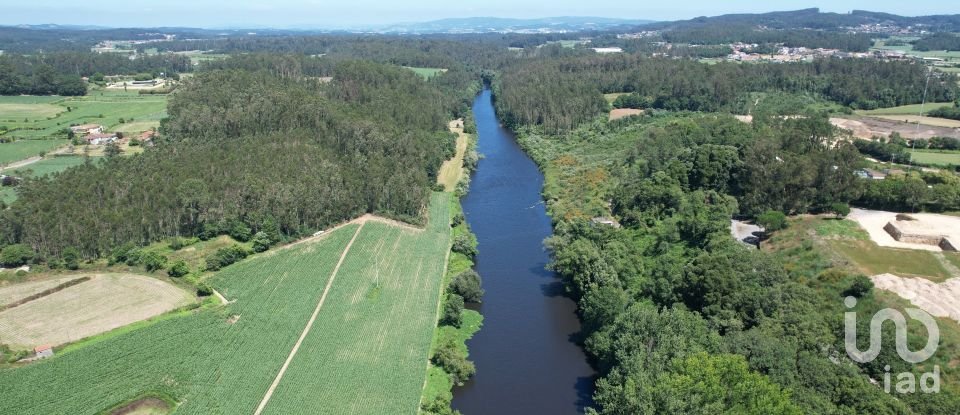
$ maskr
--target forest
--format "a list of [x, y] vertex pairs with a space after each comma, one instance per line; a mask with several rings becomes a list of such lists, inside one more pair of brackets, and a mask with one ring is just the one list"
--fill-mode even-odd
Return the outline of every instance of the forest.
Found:
[[128, 75], [146, 73], [157, 76], [162, 73], [168, 76], [192, 70], [190, 59], [184, 55], [166, 54], [150, 56], [140, 56], [132, 60], [125, 55], [110, 53], [101, 54], [86, 52], [56, 52], [39, 55], [22, 55], [6, 54], [0, 55], [0, 95], [17, 95], [21, 94], [78, 96], [86, 93], [87, 89], [80, 77], [91, 77], [95, 75]]
[[[751, 92], [783, 92], [821, 98], [855, 109], [867, 109], [918, 103], [922, 102], [928, 72], [923, 66], [907, 62], [886, 62], [864, 59], [823, 59], [810, 63], [795, 63], [771, 65], [743, 65], [735, 63], [701, 64], [695, 61], [637, 56], [585, 56], [569, 57], [542, 57], [518, 63], [499, 78], [496, 86], [498, 111], [508, 126], [541, 125], [549, 132], [567, 131], [595, 117], [607, 109], [601, 93], [635, 93], [644, 107], [677, 111], [689, 111], [746, 113]], [[956, 74], [936, 73], [927, 90], [927, 100], [952, 101], [959, 95]]]
[[[445, 95], [443, 82], [427, 82], [407, 69], [361, 61], [342, 61], [333, 70], [334, 81], [328, 83], [290, 73], [282, 77], [265, 70], [220, 69], [201, 72], [172, 97], [155, 147], [136, 157], [112, 157], [99, 164], [89, 163], [49, 177], [24, 180], [19, 189], [19, 199], [0, 215], [0, 230], [5, 244], [22, 243], [31, 247], [41, 256], [58, 256], [68, 248], [77, 249], [85, 259], [107, 255], [113, 247], [128, 243], [142, 245], [169, 237], [227, 233], [239, 223], [255, 232], [273, 228], [277, 239], [298, 237], [369, 211], [418, 223], [441, 162], [453, 154], [453, 141], [445, 127], [448, 119], [463, 108], [463, 102]], [[456, 88], [465, 92], [471, 88], [466, 83]], [[62, 210], [53, 206], [72, 206]]]
[[924, 37], [913, 42], [913, 50], [920, 51], [960, 51], [960, 36], [952, 33], [948, 33], [940, 32]]
[[[586, 124], [565, 135], [546, 134], [538, 127], [521, 127], [520, 142], [547, 171], [545, 195], [556, 233], [547, 243], [553, 254], [552, 268], [561, 276], [570, 295], [577, 300], [585, 348], [600, 373], [591, 414], [678, 413], [799, 413], [946, 414], [960, 411], [960, 396], [947, 390], [932, 399], [929, 395], [887, 395], [867, 378], [881, 379], [885, 363], [900, 371], [914, 370], [892, 352], [867, 365], [836, 364], [833, 359], [843, 354], [842, 299], [846, 294], [869, 300], [873, 294], [870, 281], [828, 266], [831, 262], [806, 249], [784, 253], [768, 253], [745, 248], [729, 237], [730, 216], [774, 211], [798, 213], [832, 211], [870, 193], [853, 173], [863, 158], [854, 146], [841, 140], [825, 119], [794, 119], [747, 125], [727, 116], [707, 114], [667, 114], [641, 117], [608, 124]], [[621, 228], [594, 225], [589, 219], [609, 210], [620, 220]], [[860, 337], [869, 329], [861, 323]]]

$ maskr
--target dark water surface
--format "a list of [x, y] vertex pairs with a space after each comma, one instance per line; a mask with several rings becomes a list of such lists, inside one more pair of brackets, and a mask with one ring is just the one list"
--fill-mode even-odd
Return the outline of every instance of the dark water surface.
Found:
[[559, 280], [544, 268], [549, 258], [543, 247], [543, 240], [551, 234], [551, 225], [540, 196], [544, 178], [535, 164], [519, 147], [511, 132], [501, 127], [495, 115], [489, 90], [484, 90], [474, 102], [473, 109], [479, 135], [478, 150], [483, 156], [473, 177], [469, 193], [462, 202], [466, 219], [479, 240], [480, 253], [476, 262], [486, 292], [479, 310], [484, 316], [483, 328], [467, 343], [477, 370], [475, 378], [454, 391], [453, 407], [466, 415], [495, 414], [571, 414], [583, 412], [583, 407], [590, 404], [594, 371], [588, 366], [584, 353], [570, 338], [581, 328], [575, 314], [575, 303], [563, 295]]

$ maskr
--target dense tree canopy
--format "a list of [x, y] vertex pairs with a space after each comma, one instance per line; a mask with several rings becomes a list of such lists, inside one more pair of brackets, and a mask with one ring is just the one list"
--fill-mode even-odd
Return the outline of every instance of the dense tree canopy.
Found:
[[112, 247], [128, 242], [143, 244], [172, 236], [229, 233], [241, 222], [250, 236], [272, 224], [285, 236], [301, 235], [368, 211], [418, 222], [441, 161], [452, 154], [454, 142], [444, 127], [458, 103], [441, 97], [442, 91], [407, 69], [364, 62], [342, 62], [333, 71], [333, 82], [326, 83], [308, 78], [275, 76], [265, 71], [219, 70], [199, 74], [169, 101], [169, 119], [164, 121], [156, 146], [137, 156], [111, 158], [98, 165], [86, 164], [53, 176], [26, 180], [19, 189], [20, 198], [3, 215], [0, 225], [5, 243], [23, 242], [45, 255], [57, 255], [71, 245], [88, 258], [106, 254]]

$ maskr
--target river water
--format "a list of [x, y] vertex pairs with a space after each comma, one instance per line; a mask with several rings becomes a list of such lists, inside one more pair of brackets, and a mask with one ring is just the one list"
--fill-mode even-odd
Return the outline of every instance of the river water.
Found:
[[543, 177], [535, 164], [519, 147], [510, 131], [500, 126], [495, 114], [490, 90], [486, 89], [474, 100], [473, 109], [479, 135], [478, 150], [483, 156], [473, 176], [469, 193], [462, 201], [466, 219], [479, 241], [479, 254], [475, 263], [486, 292], [478, 309], [484, 316], [483, 328], [468, 343], [470, 358], [476, 363], [477, 375], [464, 386], [454, 390], [453, 407], [466, 415], [493, 414], [572, 414], [583, 412], [583, 406], [590, 406], [594, 372], [587, 363], [585, 354], [571, 339], [580, 329], [573, 301], [562, 295], [562, 286], [553, 273], [544, 269], [549, 259], [542, 241], [551, 234], [551, 225], [541, 198]]

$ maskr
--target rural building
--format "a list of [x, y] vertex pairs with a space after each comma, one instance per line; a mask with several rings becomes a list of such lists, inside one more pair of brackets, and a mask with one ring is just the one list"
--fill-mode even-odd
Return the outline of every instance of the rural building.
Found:
[[70, 126], [70, 130], [76, 134], [86, 135], [91, 134], [99, 134], [103, 132], [103, 126], [96, 124], [81, 124], [83, 125]]
[[86, 135], [85, 139], [89, 144], [94, 145], [98, 145], [110, 143], [117, 141], [117, 135], [114, 133], [98, 133], [94, 134]]
[[151, 130], [152, 131], [146, 131], [140, 134], [138, 138], [140, 141], [145, 143], [152, 140], [156, 134], [155, 132]]
[[36, 356], [35, 354], [35, 359], [41, 359], [51, 357], [54, 355], [53, 347], [50, 345], [42, 345], [38, 346], [34, 349]]
[[153, 86], [157, 84], [157, 80], [153, 79], [150, 80], [140, 81], [135, 80], [130, 83], [133, 85], [148, 85]]

